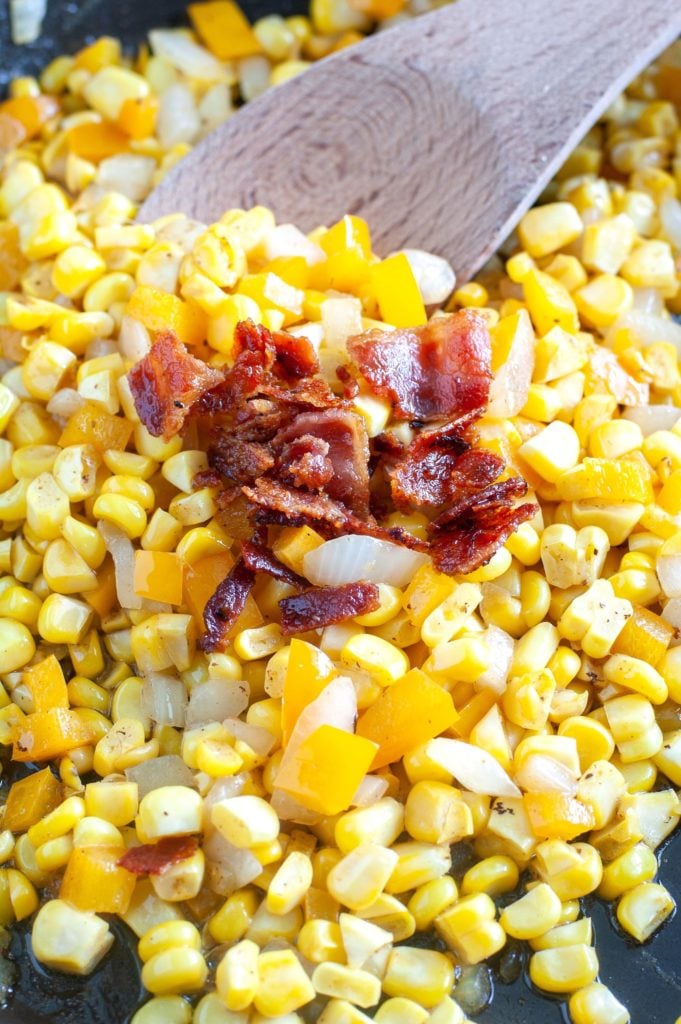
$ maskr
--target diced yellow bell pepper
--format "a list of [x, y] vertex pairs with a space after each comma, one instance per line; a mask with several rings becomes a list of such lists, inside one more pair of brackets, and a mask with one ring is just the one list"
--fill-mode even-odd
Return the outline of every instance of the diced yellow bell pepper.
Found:
[[135, 98], [130, 97], [124, 100], [117, 118], [117, 127], [130, 138], [136, 140], [149, 137], [154, 134], [159, 103], [157, 97], [150, 95], [145, 97]]
[[60, 109], [59, 101], [53, 96], [41, 94], [35, 97], [27, 96], [11, 97], [0, 104], [0, 114], [5, 114], [17, 120], [22, 124], [29, 139], [35, 137], [40, 131], [44, 124], [58, 113]]
[[93, 73], [110, 64], [119, 64], [121, 53], [121, 44], [117, 39], [107, 36], [102, 36], [94, 42], [83, 48], [75, 55], [75, 67], [83, 69]]
[[654, 667], [660, 662], [674, 637], [675, 629], [660, 616], [646, 608], [636, 604], [633, 607], [633, 614], [627, 621], [612, 646], [612, 653], [624, 654], [642, 660]]
[[297, 638], [292, 638], [282, 694], [282, 722], [283, 744], [287, 743], [299, 716], [306, 706], [318, 697], [326, 686], [337, 674], [327, 656], [315, 646]]
[[84, 593], [83, 597], [90, 606], [94, 608], [101, 619], [113, 609], [117, 601], [115, 571], [112, 559], [108, 555], [97, 572], [97, 587]]
[[377, 744], [363, 737], [346, 732], [329, 725], [323, 725], [312, 733], [295, 751], [276, 776], [275, 785], [309, 809], [325, 815], [333, 815], [347, 809], [360, 783], [368, 771], [378, 749]]
[[172, 330], [184, 344], [191, 346], [199, 345], [206, 338], [206, 316], [199, 307], [182, 299], [175, 295], [147, 285], [139, 285], [130, 297], [126, 311], [128, 315], [139, 321], [152, 332]]
[[[184, 568], [184, 597], [200, 631], [204, 628], [203, 612], [207, 602], [222, 581], [226, 578], [234, 563], [234, 558], [227, 550], [203, 558]], [[264, 620], [253, 597], [249, 594], [243, 611], [228, 634], [229, 638], [244, 629], [253, 628], [262, 624]]]
[[334, 225], [323, 233], [318, 239], [318, 243], [325, 253], [330, 256], [346, 250], [355, 250], [366, 259], [371, 258], [371, 242], [369, 226], [365, 220], [353, 215], [346, 215]]
[[59, 440], [59, 445], [63, 448], [73, 445], [91, 444], [101, 452], [109, 450], [125, 450], [134, 428], [132, 423], [122, 417], [109, 414], [96, 404], [88, 402], [69, 418]]
[[237, 294], [244, 295], [254, 300], [262, 310], [271, 309], [277, 310], [284, 315], [283, 325], [287, 326], [303, 318], [303, 291], [289, 284], [277, 275], [271, 272], [253, 274], [247, 274], [239, 281]]
[[418, 669], [412, 669], [398, 681], [382, 691], [374, 702], [360, 717], [357, 724], [357, 734], [373, 741], [379, 745], [379, 750], [371, 766], [375, 770], [398, 760], [411, 749], [439, 735], [454, 724], [458, 717], [450, 693], [435, 682], [425, 673]]
[[587, 499], [601, 499], [619, 502], [639, 502], [646, 505], [653, 501], [653, 492], [649, 473], [642, 464], [624, 459], [613, 460], [587, 457], [577, 466], [563, 474], [556, 485], [560, 498], [567, 501], [577, 501]]
[[33, 710], [37, 712], [50, 710], [52, 708], [69, 708], [69, 702], [65, 679], [60, 663], [53, 654], [49, 657], [25, 670], [23, 676], [23, 682], [30, 692], [33, 700]]
[[125, 913], [128, 909], [136, 882], [136, 875], [117, 865], [121, 855], [120, 848], [88, 846], [74, 848], [70, 856], [62, 881], [59, 897], [67, 901], [80, 910], [101, 913]]
[[68, 142], [71, 153], [91, 163], [98, 163], [109, 157], [128, 151], [129, 147], [129, 137], [112, 122], [103, 121], [98, 123], [87, 122], [73, 126], [68, 133]]
[[590, 807], [573, 798], [561, 793], [526, 793], [522, 799], [533, 831], [537, 836], [546, 839], [563, 839], [568, 841], [593, 828], [595, 823], [594, 814]]
[[182, 604], [183, 597], [183, 579], [184, 563], [176, 553], [150, 550], [136, 550], [135, 554], [134, 577], [134, 591], [139, 595], [150, 600], [164, 602], [174, 605]]
[[283, 256], [274, 259], [267, 263], [262, 270], [275, 274], [288, 284], [297, 289], [305, 289], [309, 287], [310, 281], [310, 268], [303, 256]]
[[76, 712], [61, 708], [31, 713], [16, 724], [14, 731], [13, 760], [23, 762], [50, 760], [63, 754], [74, 748], [91, 743], [94, 738], [92, 728], [83, 721]]
[[498, 694], [487, 688], [482, 690], [466, 701], [458, 710], [458, 718], [451, 727], [454, 734], [463, 739], [467, 740], [472, 730], [489, 711], [498, 699]]
[[405, 327], [423, 325], [427, 320], [425, 309], [417, 283], [407, 257], [401, 252], [373, 266], [371, 274], [371, 287], [379, 307], [382, 320], [397, 327]]
[[12, 785], [7, 796], [3, 821], [3, 827], [15, 833], [25, 832], [29, 828], [57, 807], [62, 802], [63, 790], [62, 785], [47, 766], [42, 770], [31, 774]]
[[209, 2], [193, 3], [188, 6], [188, 12], [192, 25], [203, 42], [218, 60], [225, 61], [243, 58], [260, 53], [262, 48], [249, 22], [239, 6], [231, 0], [209, 0]]
[[522, 283], [524, 295], [531, 317], [538, 332], [544, 335], [556, 325], [573, 334], [579, 330], [579, 318], [574, 300], [563, 284], [540, 270], [532, 269], [524, 278]]

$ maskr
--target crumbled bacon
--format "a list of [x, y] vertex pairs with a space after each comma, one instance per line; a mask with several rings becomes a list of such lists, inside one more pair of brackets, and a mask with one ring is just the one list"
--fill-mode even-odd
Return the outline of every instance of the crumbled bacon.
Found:
[[303, 434], [282, 445], [279, 455], [279, 473], [285, 482], [312, 490], [318, 490], [329, 484], [334, 474], [333, 464], [328, 457], [330, 447], [328, 442], [310, 434]]
[[473, 409], [484, 407], [488, 399], [491, 370], [489, 334], [484, 318], [474, 311], [463, 310], [452, 316], [435, 318], [423, 326], [390, 331], [372, 330], [348, 339], [347, 347], [349, 354], [376, 393], [392, 400], [396, 418], [426, 422], [453, 418]]
[[181, 429], [191, 407], [202, 394], [217, 385], [222, 379], [222, 372], [209, 367], [189, 354], [186, 348], [171, 331], [166, 331], [158, 334], [148, 354], [132, 368], [128, 376], [130, 386], [137, 412], [142, 422], [153, 436], [162, 436], [167, 440]]
[[359, 615], [367, 614], [377, 609], [380, 603], [378, 587], [374, 583], [358, 582], [334, 587], [322, 587], [309, 589], [300, 594], [284, 598], [279, 603], [282, 612], [281, 623], [282, 632], [287, 635], [313, 629], [322, 628]]
[[265, 546], [251, 541], [241, 543], [242, 557], [247, 568], [254, 572], [264, 572], [281, 581], [298, 588], [303, 589], [309, 586], [308, 581], [286, 566]]
[[208, 458], [210, 466], [227, 479], [240, 484], [251, 482], [271, 469], [275, 463], [275, 459], [265, 444], [252, 441], [246, 441], [237, 436], [225, 434], [208, 447]]
[[253, 586], [255, 573], [245, 565], [244, 559], [239, 559], [232, 568], [229, 574], [218, 586], [215, 592], [209, 599], [204, 609], [204, 622], [206, 630], [199, 642], [200, 647], [207, 653], [222, 649], [228, 633], [245, 607], [246, 601]]
[[198, 839], [193, 836], [181, 836], [179, 837], [166, 837], [153, 844], [145, 844], [129, 848], [117, 862], [119, 866], [137, 875], [160, 875], [174, 864], [191, 856], [195, 853], [198, 847]]

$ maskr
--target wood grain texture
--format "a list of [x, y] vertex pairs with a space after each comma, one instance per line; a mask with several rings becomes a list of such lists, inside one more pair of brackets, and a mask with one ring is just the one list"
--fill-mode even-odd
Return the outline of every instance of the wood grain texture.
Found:
[[632, 77], [681, 32], [680, 0], [458, 0], [455, 4], [378, 34], [313, 66], [306, 72], [247, 105], [204, 140], [166, 178], [143, 205], [139, 217], [146, 221], [176, 210], [209, 222], [231, 206], [270, 205], [279, 221], [293, 221], [307, 231], [351, 211], [367, 218], [379, 254], [409, 244], [449, 257], [460, 279], [467, 279], [500, 244], [588, 128]]

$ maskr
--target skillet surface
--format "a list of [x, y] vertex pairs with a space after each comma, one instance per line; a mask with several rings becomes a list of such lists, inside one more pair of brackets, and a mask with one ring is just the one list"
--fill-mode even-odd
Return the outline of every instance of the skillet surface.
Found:
[[[30, 927], [15, 928], [10, 952], [17, 969], [16, 991], [9, 1009], [0, 1009], [2, 1024], [126, 1024], [143, 997], [135, 953], [136, 939], [124, 925], [112, 919], [116, 940], [112, 951], [95, 973], [85, 980], [44, 971], [30, 953]], [[41, 38], [29, 46], [17, 47], [10, 42], [8, 0], [0, 0], [0, 96], [15, 75], [38, 73], [55, 55], [71, 53], [101, 35], [112, 34], [131, 46], [141, 41], [149, 28], [183, 23], [186, 0], [49, 0]], [[602, 979], [631, 1010], [633, 1024], [673, 1024], [681, 1014], [681, 965], [679, 953], [681, 922], [673, 917], [652, 941], [641, 947], [624, 939], [609, 908], [595, 900], [586, 900], [584, 910], [593, 917]], [[482, 1024], [566, 1024], [560, 1003], [537, 994], [526, 981], [525, 962], [506, 958], [502, 973], [511, 983], [502, 983], [498, 970], [493, 972], [494, 998], [487, 1010], [473, 1016]], [[681, 903], [681, 835], [671, 838], [660, 855], [660, 878], [677, 902]], [[307, 10], [306, 0], [241, 0], [241, 5], [251, 20], [275, 11], [286, 15]]]

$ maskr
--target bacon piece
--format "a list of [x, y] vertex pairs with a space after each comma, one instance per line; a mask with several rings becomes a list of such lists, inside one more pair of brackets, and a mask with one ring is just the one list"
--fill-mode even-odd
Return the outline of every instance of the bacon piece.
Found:
[[348, 365], [341, 365], [336, 368], [336, 376], [343, 386], [343, 397], [351, 401], [359, 392], [359, 382], [352, 372], [352, 368]]
[[145, 844], [129, 848], [117, 862], [118, 866], [123, 868], [137, 875], [160, 875], [174, 864], [191, 856], [195, 853], [198, 847], [198, 839], [193, 836], [181, 836], [177, 837], [166, 837], [153, 844]]
[[426, 422], [452, 418], [487, 404], [491, 375], [491, 345], [486, 321], [481, 315], [470, 310], [463, 310], [453, 315], [433, 319], [423, 326], [390, 331], [372, 330], [350, 338], [347, 343], [349, 354], [376, 394], [389, 398], [394, 403], [394, 413], [397, 418]]
[[450, 575], [469, 573], [485, 564], [518, 526], [535, 514], [537, 506], [531, 503], [513, 507], [513, 499], [527, 492], [527, 484], [519, 477], [514, 477], [500, 483], [490, 485], [478, 493], [466, 496], [431, 523], [433, 535], [431, 554], [434, 566], [440, 571]]
[[304, 434], [282, 447], [279, 457], [279, 473], [284, 482], [291, 482], [298, 487], [303, 487], [313, 490], [320, 490], [332, 480], [334, 473], [333, 465], [328, 456], [330, 447], [328, 442], [309, 434]]
[[333, 393], [326, 382], [321, 377], [312, 377], [297, 382], [288, 388], [284, 388], [272, 382], [264, 383], [260, 389], [261, 394], [288, 405], [297, 405], [303, 408], [325, 409], [340, 406], [341, 402]]
[[282, 331], [272, 332], [260, 324], [256, 325], [250, 320], [238, 322], [235, 332], [235, 362], [238, 363], [243, 354], [248, 353], [260, 360], [262, 367], [273, 372], [284, 379], [294, 379], [307, 377], [319, 372], [319, 364], [315, 350], [310, 341], [305, 336], [294, 336]]
[[242, 542], [242, 557], [247, 568], [254, 572], [264, 572], [281, 581], [300, 589], [306, 589], [309, 585], [308, 581], [280, 562], [268, 547], [264, 545], [251, 541]]
[[257, 477], [261, 476], [274, 466], [275, 460], [265, 444], [244, 440], [225, 431], [208, 447], [208, 460], [211, 467], [230, 480], [240, 484], [253, 482]]
[[378, 586], [372, 583], [356, 582], [334, 587], [311, 588], [301, 594], [283, 598], [279, 603], [282, 613], [281, 624], [282, 632], [286, 635], [327, 626], [376, 610], [380, 603]]
[[158, 333], [149, 353], [127, 374], [136, 409], [142, 423], [153, 436], [161, 436], [166, 440], [179, 432], [193, 403], [205, 393], [222, 381], [223, 373], [194, 358], [171, 331]]
[[234, 565], [228, 575], [218, 586], [206, 604], [203, 615], [206, 630], [199, 640], [199, 645], [202, 650], [208, 653], [222, 649], [227, 635], [243, 610], [253, 585], [255, 576], [254, 572], [245, 565], [243, 559], [239, 559]]
[[274, 438], [274, 445], [280, 447], [305, 435], [310, 435], [328, 443], [328, 456], [332, 469], [332, 474], [325, 484], [326, 493], [333, 499], [342, 503], [363, 519], [369, 514], [369, 475], [368, 471], [369, 453], [368, 438], [363, 420], [356, 414], [346, 409], [340, 408], [305, 412], [300, 414]]
[[420, 432], [410, 445], [404, 457], [389, 470], [393, 500], [398, 507], [408, 508], [412, 505], [437, 507], [476, 492], [492, 483], [504, 469], [504, 461], [491, 451], [473, 447], [459, 421], [444, 428]]

